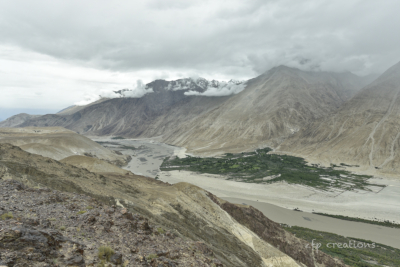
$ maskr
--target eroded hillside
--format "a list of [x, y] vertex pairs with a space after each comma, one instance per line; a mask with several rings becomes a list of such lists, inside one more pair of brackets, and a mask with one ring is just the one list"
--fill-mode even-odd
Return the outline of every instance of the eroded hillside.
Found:
[[83, 155], [106, 161], [119, 166], [125, 165], [129, 160], [128, 156], [119, 155], [112, 151], [107, 149], [86, 137], [61, 127], [36, 127], [14, 128], [8, 128], [0, 128], [0, 143], [9, 143], [21, 147], [22, 149], [31, 153], [37, 154], [54, 159], [59, 160], [69, 157]]
[[400, 160], [398, 152], [400, 143], [399, 135], [400, 125], [400, 62], [382, 74], [378, 79], [368, 86], [364, 88], [355, 96], [343, 106], [332, 116], [313, 123], [302, 129], [280, 146], [278, 150], [305, 155], [310, 161], [328, 163], [332, 162], [337, 164], [344, 163], [354, 165], [360, 165], [363, 169], [373, 173], [377, 171], [394, 174], [398, 173]]

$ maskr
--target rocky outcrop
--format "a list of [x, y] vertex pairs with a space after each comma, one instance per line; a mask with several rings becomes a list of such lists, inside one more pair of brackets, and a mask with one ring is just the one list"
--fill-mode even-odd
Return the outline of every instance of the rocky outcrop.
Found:
[[94, 199], [87, 196], [50, 190], [45, 188], [37, 189], [26, 187], [22, 183], [12, 180], [0, 180], [0, 218], [0, 265], [13, 266], [106, 266], [170, 266], [225, 266], [215, 258], [214, 252], [203, 243], [183, 239], [171, 232], [150, 223], [146, 217], [138, 214], [133, 214], [120, 207], [103, 205]]

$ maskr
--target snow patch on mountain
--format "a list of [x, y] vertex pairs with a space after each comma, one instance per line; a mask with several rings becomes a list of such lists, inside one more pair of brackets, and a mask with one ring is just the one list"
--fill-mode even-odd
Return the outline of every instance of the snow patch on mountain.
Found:
[[210, 81], [203, 78], [197, 77], [182, 79], [174, 81], [170, 81], [168, 84], [167, 90], [177, 91], [178, 90], [189, 90], [183, 94], [190, 96], [191, 95], [214, 96], [225, 96], [229, 95], [236, 94], [244, 90], [245, 86], [245, 82], [239, 81], [231, 80], [227, 82], [214, 80]]
[[231, 80], [227, 82], [221, 82], [213, 80], [207, 84], [203, 84], [202, 88], [205, 88], [204, 92], [193, 91], [193, 90], [183, 93], [186, 95], [193, 95], [210, 96], [208, 97], [217, 96], [226, 96], [234, 94], [237, 94], [244, 90], [246, 86], [245, 82]]
[[[191, 77], [167, 82], [168, 85], [163, 90], [172, 91], [185, 90], [184, 95], [188, 96], [195, 95], [213, 97], [230, 95], [239, 93], [245, 89], [246, 84], [242, 81], [231, 80], [227, 82], [213, 80], [209, 81], [200, 77]], [[116, 91], [101, 91], [99, 95], [94, 95], [86, 96], [85, 100], [75, 103], [75, 105], [81, 106], [90, 104], [102, 98], [140, 98], [149, 93], [154, 93], [151, 83], [145, 85], [141, 80], [137, 80], [136, 88], [132, 89], [123, 89]]]

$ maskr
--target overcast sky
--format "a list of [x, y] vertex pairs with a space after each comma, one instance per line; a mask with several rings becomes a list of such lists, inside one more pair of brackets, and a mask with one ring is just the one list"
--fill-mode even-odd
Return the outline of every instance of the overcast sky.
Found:
[[361, 75], [380, 73], [400, 60], [400, 15], [400, 0], [379, 0], [337, 0], [333, 1], [315, 0], [270, 1], [266, 0], [219, 1], [195, 0], [141, 0], [123, 1], [83, 0], [78, 1], [2, 0], [0, 4], [0, 98], [0, 119], [5, 119], [5, 110], [56, 111], [102, 91], [134, 87], [138, 78], [146, 83], [158, 78], [170, 80], [190, 76], [201, 76], [205, 78], [223, 80], [252, 78], [273, 67], [282, 64], [307, 70], [348, 71]]

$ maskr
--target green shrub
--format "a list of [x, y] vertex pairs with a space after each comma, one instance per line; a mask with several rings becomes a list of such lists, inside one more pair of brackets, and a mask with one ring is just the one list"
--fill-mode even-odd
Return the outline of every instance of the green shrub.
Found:
[[64, 226], [62, 226], [59, 228], [61, 231], [65, 231], [66, 229], [66, 227]]
[[163, 228], [159, 227], [158, 229], [157, 227], [157, 232], [160, 234], [164, 234], [165, 232], [165, 230]]
[[101, 261], [102, 260], [110, 261], [111, 256], [114, 254], [114, 250], [110, 247], [106, 246], [100, 246], [98, 250], [98, 257]]

